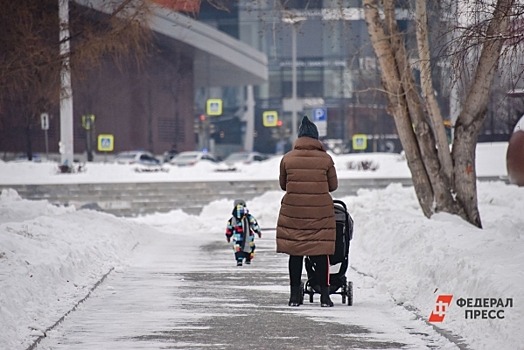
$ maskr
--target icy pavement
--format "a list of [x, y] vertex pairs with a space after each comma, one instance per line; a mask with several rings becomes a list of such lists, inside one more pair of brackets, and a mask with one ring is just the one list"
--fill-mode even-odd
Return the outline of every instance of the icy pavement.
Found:
[[212, 233], [218, 240], [199, 247], [189, 239], [182, 240], [173, 235], [159, 236], [150, 246], [140, 245], [135, 250], [135, 258], [129, 266], [112, 272], [75, 311], [71, 313], [34, 348], [39, 349], [245, 349], [453, 349], [458, 348], [414, 314], [397, 305], [387, 294], [377, 289], [374, 280], [349, 270], [348, 277], [354, 284], [354, 306], [342, 304], [340, 295], [333, 295], [334, 308], [320, 308], [317, 294], [314, 303], [309, 303], [307, 296], [304, 304], [298, 308], [287, 307], [288, 293], [287, 256], [275, 253], [274, 232], [264, 232], [264, 239], [257, 239], [257, 256], [251, 266], [236, 267], [230, 247], [222, 239], [223, 233]]

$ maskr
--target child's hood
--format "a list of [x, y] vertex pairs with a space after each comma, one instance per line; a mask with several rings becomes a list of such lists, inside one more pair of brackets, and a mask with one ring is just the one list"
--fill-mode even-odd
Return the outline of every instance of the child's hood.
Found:
[[232, 214], [235, 218], [239, 219], [248, 214], [248, 209], [244, 205], [238, 204], [233, 208]]

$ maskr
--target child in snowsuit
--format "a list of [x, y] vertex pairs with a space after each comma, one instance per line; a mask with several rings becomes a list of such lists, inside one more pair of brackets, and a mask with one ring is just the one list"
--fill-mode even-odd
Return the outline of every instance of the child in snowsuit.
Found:
[[225, 235], [228, 243], [232, 242], [233, 249], [235, 253], [235, 259], [237, 263], [237, 266], [242, 266], [244, 259], [246, 264], [250, 264], [252, 259], [254, 258], [255, 244], [254, 239], [256, 234], [261, 238], [261, 231], [259, 226], [255, 217], [248, 212], [245, 201], [241, 200], [235, 200], [231, 218], [228, 220]]

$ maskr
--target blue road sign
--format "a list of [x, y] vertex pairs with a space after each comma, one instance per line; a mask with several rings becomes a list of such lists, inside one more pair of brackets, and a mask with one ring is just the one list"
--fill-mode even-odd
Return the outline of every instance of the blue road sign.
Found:
[[324, 108], [314, 108], [313, 111], [313, 119], [315, 122], [322, 121], [327, 121], [327, 110]]

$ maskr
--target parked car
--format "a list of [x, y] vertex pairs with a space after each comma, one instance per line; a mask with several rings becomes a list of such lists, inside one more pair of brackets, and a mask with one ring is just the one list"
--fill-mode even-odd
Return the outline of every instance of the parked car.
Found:
[[254, 162], [264, 161], [265, 160], [269, 159], [269, 156], [267, 155], [256, 152], [235, 152], [233, 153], [232, 153], [224, 159], [224, 162], [231, 165], [240, 163], [245, 164], [250, 164]]
[[181, 152], [170, 161], [170, 164], [178, 166], [191, 166], [196, 164], [199, 162], [204, 161], [216, 163], [218, 159], [214, 155], [208, 152], [196, 151], [188, 151], [184, 152]]
[[[25, 161], [29, 161], [27, 153], [21, 153], [17, 154], [14, 160], [14, 161], [18, 162]], [[41, 162], [42, 160], [42, 158], [40, 154], [38, 153], [32, 153], [32, 161], [35, 162]]]
[[162, 164], [152, 153], [145, 151], [127, 151], [119, 153], [116, 157], [115, 161], [120, 164], [136, 164], [154, 166]]
[[164, 152], [163, 157], [164, 164], [165, 163], [169, 163], [172, 159], [178, 155], [178, 152], [175, 150], [171, 150]]
[[218, 166], [217, 171], [237, 171], [241, 167], [245, 165], [252, 164], [252, 163], [264, 161], [270, 158], [271, 156], [256, 152], [234, 152], [225, 158], [223, 162]]

